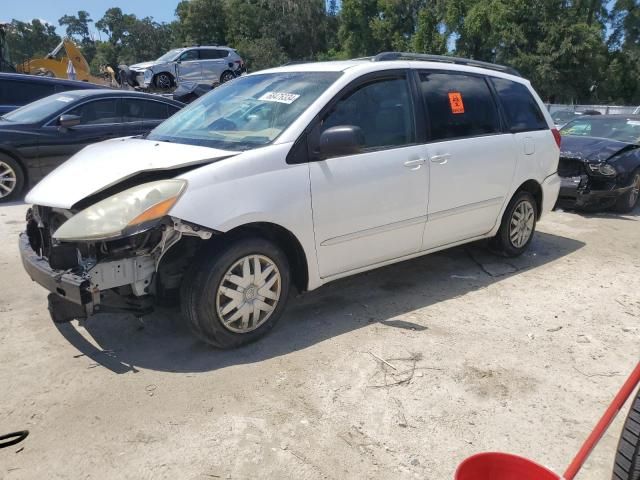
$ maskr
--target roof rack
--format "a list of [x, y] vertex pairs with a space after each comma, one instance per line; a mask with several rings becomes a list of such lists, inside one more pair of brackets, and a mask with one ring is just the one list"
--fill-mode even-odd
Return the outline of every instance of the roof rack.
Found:
[[477, 60], [448, 56], [415, 53], [403, 52], [382, 52], [371, 58], [371, 61], [409, 60], [425, 61], [447, 63], [478, 67], [502, 72], [517, 76], [522, 76], [518, 71], [510, 67]]

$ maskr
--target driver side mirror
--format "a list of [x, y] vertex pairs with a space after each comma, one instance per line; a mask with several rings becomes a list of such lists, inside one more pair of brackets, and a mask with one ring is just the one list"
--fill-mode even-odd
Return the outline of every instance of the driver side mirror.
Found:
[[58, 122], [59, 126], [63, 128], [70, 128], [80, 124], [81, 122], [81, 117], [76, 115], [65, 114], [65, 115], [60, 116]]
[[324, 131], [321, 135], [319, 141], [319, 151], [321, 159], [357, 154], [361, 152], [361, 148], [364, 143], [364, 136], [360, 127], [351, 125], [344, 125], [331, 127]]

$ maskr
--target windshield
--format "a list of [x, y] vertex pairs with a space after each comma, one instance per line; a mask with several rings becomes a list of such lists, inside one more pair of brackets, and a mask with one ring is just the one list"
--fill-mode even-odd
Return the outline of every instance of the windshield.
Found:
[[640, 118], [635, 119], [623, 117], [606, 117], [602, 118], [596, 117], [582, 117], [571, 122], [560, 130], [561, 135], [599, 137], [631, 143], [640, 143]]
[[59, 93], [43, 98], [12, 111], [4, 115], [2, 119], [7, 121], [19, 123], [26, 123], [28, 124], [41, 122], [53, 115], [58, 111], [75, 100], [75, 97], [66, 93]]
[[552, 118], [554, 122], [554, 123], [558, 124], [559, 123], [565, 123], [581, 115], [582, 114], [570, 111], [565, 111], [558, 111], [552, 114]]
[[220, 86], [165, 121], [149, 134], [148, 139], [206, 146], [236, 151], [254, 148], [271, 143], [331, 85], [342, 74], [338, 72], [287, 72], [259, 74], [238, 78]]
[[178, 56], [184, 49], [174, 49], [167, 52], [160, 57], [155, 61], [160, 62], [164, 62], [171, 61], [175, 60]]

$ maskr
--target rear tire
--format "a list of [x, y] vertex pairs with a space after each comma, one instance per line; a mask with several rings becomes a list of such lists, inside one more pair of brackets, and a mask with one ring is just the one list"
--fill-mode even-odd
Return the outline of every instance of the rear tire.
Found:
[[220, 79], [220, 83], [222, 84], [234, 79], [235, 77], [235, 75], [230, 71], [228, 70], [223, 72]]
[[515, 257], [521, 255], [528, 247], [534, 235], [538, 211], [537, 203], [532, 194], [526, 191], [518, 191], [511, 200], [504, 213], [500, 228], [490, 244], [492, 249], [507, 257]]
[[632, 173], [632, 183], [631, 181], [632, 188], [625, 193], [625, 194], [618, 198], [614, 206], [614, 211], [621, 213], [628, 213], [632, 211], [638, 203], [640, 196], [640, 169], [638, 169]]
[[185, 275], [181, 290], [181, 309], [192, 331], [197, 337], [215, 347], [225, 349], [235, 348], [258, 340], [270, 331], [284, 311], [289, 293], [290, 273], [287, 257], [276, 245], [267, 240], [256, 237], [247, 237], [224, 243], [215, 243], [196, 256], [192, 266]]
[[0, 155], [0, 203], [11, 201], [17, 199], [24, 189], [25, 181], [25, 175], [21, 165], [14, 159], [8, 156]]
[[640, 480], [640, 390], [632, 404], [622, 430], [616, 453], [612, 478], [612, 480]]

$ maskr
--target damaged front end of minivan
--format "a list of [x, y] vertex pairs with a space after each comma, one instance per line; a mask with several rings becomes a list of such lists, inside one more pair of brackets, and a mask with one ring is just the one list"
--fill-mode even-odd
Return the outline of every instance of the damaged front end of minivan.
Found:
[[[55, 321], [61, 322], [76, 318], [85, 318], [97, 312], [130, 312], [140, 316], [152, 311], [152, 298], [166, 297], [179, 288], [182, 273], [193, 256], [202, 240], [209, 240], [215, 232], [170, 216], [168, 212], [186, 188], [186, 180], [167, 179], [134, 186], [79, 210], [34, 205], [27, 213], [26, 231], [20, 235], [19, 246], [24, 267], [31, 278], [51, 292], [49, 309]], [[170, 255], [170, 249], [180, 242], [180, 254]]]

